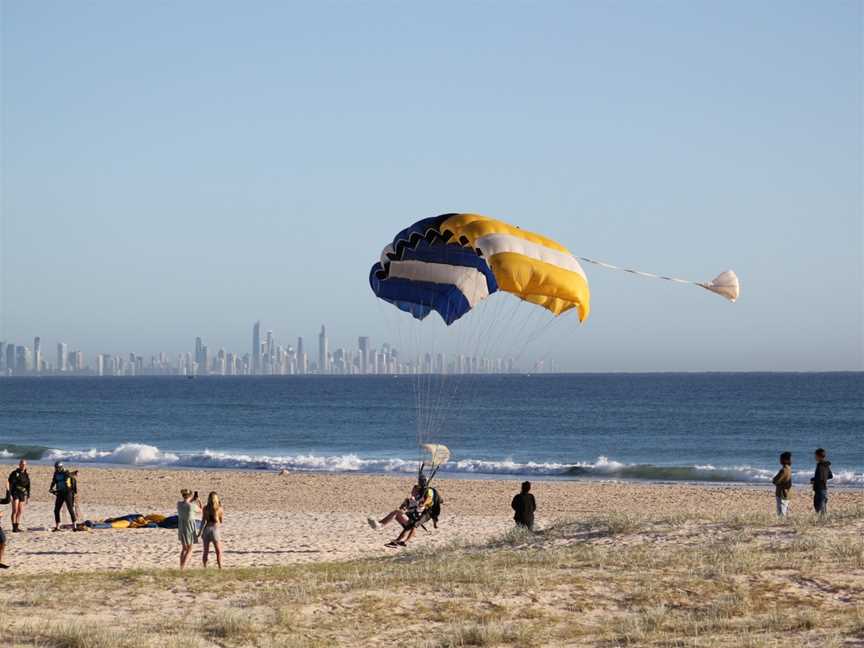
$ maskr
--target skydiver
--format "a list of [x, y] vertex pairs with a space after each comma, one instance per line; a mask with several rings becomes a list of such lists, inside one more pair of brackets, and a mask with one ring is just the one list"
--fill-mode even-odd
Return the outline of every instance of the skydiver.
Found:
[[[414, 522], [420, 518], [419, 505], [419, 499], [422, 491], [419, 485], [415, 485], [412, 489], [410, 496], [403, 501], [398, 508], [392, 511], [380, 520], [376, 520], [372, 517], [366, 518], [370, 527], [376, 530], [380, 529], [395, 520], [402, 526], [403, 532], [399, 535], [400, 540], [409, 528], [413, 530]], [[386, 546], [404, 546], [404, 542], [400, 545], [396, 544], [398, 541], [393, 541]]]
[[[407, 512], [407, 516], [409, 520], [409, 526], [403, 525], [403, 530], [397, 538], [386, 545], [392, 548], [405, 547], [414, 536], [418, 527], [422, 526], [432, 518], [431, 510], [435, 501], [434, 489], [428, 487], [426, 478], [422, 475], [418, 478], [418, 483], [412, 491], [412, 497], [415, 503], [414, 507]], [[437, 519], [434, 521], [437, 528]]]

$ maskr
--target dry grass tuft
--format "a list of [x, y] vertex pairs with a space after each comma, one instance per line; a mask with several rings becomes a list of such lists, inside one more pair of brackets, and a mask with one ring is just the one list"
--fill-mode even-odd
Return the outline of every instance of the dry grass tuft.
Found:
[[213, 615], [201, 624], [201, 631], [208, 636], [219, 639], [239, 639], [254, 636], [256, 628], [256, 624], [250, 619], [248, 615], [236, 610], [229, 609], [221, 611], [218, 615]]
[[32, 621], [18, 629], [8, 634], [4, 633], [13, 646], [26, 646], [60, 648], [115, 648], [126, 644], [124, 637], [119, 633], [100, 625], [72, 621], [63, 623], [39, 625]]

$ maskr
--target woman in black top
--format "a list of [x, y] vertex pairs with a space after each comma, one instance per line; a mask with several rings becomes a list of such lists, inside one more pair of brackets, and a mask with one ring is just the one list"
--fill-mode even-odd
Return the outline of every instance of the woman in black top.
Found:
[[11, 472], [8, 479], [8, 487], [12, 505], [11, 523], [13, 532], [20, 532], [20, 524], [25, 506], [30, 497], [31, 485], [26, 460], [21, 459], [18, 468]]

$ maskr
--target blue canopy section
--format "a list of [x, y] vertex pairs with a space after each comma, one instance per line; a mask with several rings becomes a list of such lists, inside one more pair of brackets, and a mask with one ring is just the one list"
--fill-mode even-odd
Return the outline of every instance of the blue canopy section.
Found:
[[372, 266], [370, 273], [370, 285], [375, 295], [422, 321], [432, 311], [437, 312], [448, 326], [470, 311], [473, 305], [499, 289], [494, 275], [485, 260], [472, 248], [446, 242], [437, 228], [449, 215], [422, 220], [398, 233], [383, 260]]
[[398, 255], [403, 247], [414, 247], [420, 239], [433, 240], [440, 239], [440, 225], [454, 214], [445, 214], [439, 216], [423, 219], [400, 231], [394, 238], [392, 244], [394, 250]]

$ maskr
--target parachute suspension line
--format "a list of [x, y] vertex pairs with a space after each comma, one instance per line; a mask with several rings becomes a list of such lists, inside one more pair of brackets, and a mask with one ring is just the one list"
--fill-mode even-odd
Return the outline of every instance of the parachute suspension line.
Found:
[[612, 270], [625, 272], [643, 277], [659, 279], [682, 284], [695, 285], [720, 295], [734, 303], [740, 294], [740, 285], [736, 274], [731, 270], [724, 271], [709, 282], [701, 282], [642, 271], [618, 266], [605, 262], [585, 257], [576, 257], [578, 260]]
[[[467, 316], [465, 323], [458, 322], [453, 326], [467, 327], [468, 335], [461, 338], [463, 342], [460, 352], [472, 357], [485, 358], [493, 351], [505, 348], [507, 341], [501, 336], [511, 329], [514, 322], [522, 315], [519, 311], [522, 301], [503, 292], [492, 296], [479, 305]], [[445, 394], [448, 400], [445, 404], [437, 409], [438, 417], [434, 424], [442, 429], [448, 418], [457, 416], [459, 411], [473, 405], [479, 392], [486, 386], [482, 378], [472, 373], [448, 377], [449, 384]]]
[[[431, 406], [432, 380], [433, 380], [432, 361], [436, 354], [437, 340], [437, 336], [431, 336], [431, 349], [426, 350], [424, 354], [420, 344], [419, 326], [414, 330], [417, 330], [418, 337], [416, 349], [419, 355], [417, 361], [418, 365], [417, 369], [421, 387], [422, 408], [421, 415], [421, 443], [427, 442], [430, 438], [429, 421]], [[427, 353], [430, 358], [429, 366], [427, 366], [426, 359]]]
[[[404, 353], [411, 346], [409, 337], [413, 331], [408, 320], [402, 317], [403, 313], [397, 309], [384, 308], [383, 301], [375, 299], [376, 303], [383, 319], [387, 324], [387, 334], [395, 334], [395, 340], [387, 340], [391, 343], [395, 343], [398, 353]], [[418, 447], [420, 442], [420, 433], [418, 424], [419, 416], [419, 401], [416, 382], [413, 376], [402, 376], [403, 379], [409, 379], [414, 396], [410, 405], [408, 405], [409, 411], [413, 409], [417, 433]], [[405, 362], [405, 357], [399, 356], [397, 363]], [[418, 462], [421, 456], [418, 448]], [[400, 384], [404, 384], [404, 380], [400, 380]]]
[[[429, 435], [437, 436], [446, 423], [448, 415], [453, 408], [452, 400], [458, 387], [459, 379], [455, 377], [451, 377], [436, 371], [434, 378], [430, 375], [430, 380], [434, 380], [435, 387], [434, 392], [434, 398], [429, 404], [426, 426]], [[463, 343], [457, 346], [456, 352], [458, 356], [463, 351], [463, 347], [473, 348], [474, 344], [473, 335], [458, 337]], [[460, 327], [460, 333], [465, 331], [464, 322], [458, 322], [453, 325]], [[449, 406], [445, 400], [446, 396], [450, 398]], [[479, 308], [485, 305], [485, 301], [477, 306]], [[465, 317], [473, 317], [473, 311]], [[446, 365], [442, 371], [447, 372]]]
[[[501, 326], [501, 315], [508, 305], [504, 294], [496, 295], [480, 303], [465, 317], [465, 321], [453, 323], [461, 334], [457, 338], [460, 342], [457, 346], [456, 355], [467, 355], [470, 363], [470, 357], [485, 357], [497, 339], [494, 329]], [[430, 420], [428, 427], [430, 434], [437, 435], [444, 429], [449, 420], [457, 415], [459, 411], [473, 402], [475, 393], [480, 388], [479, 381], [472, 375], [448, 375], [442, 374], [437, 377], [437, 393], [434, 402], [430, 407]], [[509, 321], [509, 317], [502, 321]]]
[[[404, 320], [399, 311], [394, 311], [400, 346], [399, 352], [403, 354], [416, 353], [417, 343], [420, 337], [418, 330], [420, 323], [414, 320]], [[411, 384], [414, 396], [416, 438], [418, 449], [418, 461], [421, 457], [419, 447], [423, 442], [422, 419], [422, 405], [419, 375], [407, 376]], [[408, 361], [409, 356], [399, 357], [402, 362]]]
[[[537, 341], [551, 330], [554, 323], [557, 326], [564, 326], [567, 324], [560, 324], [567, 318], [566, 323], [569, 324], [569, 321], [573, 319], [573, 316], [570, 316], [571, 310], [553, 318], [540, 328], [533, 339]], [[543, 355], [537, 359], [544, 365], [552, 353], [552, 348], [547, 348], [546, 352], [542, 354]]]

